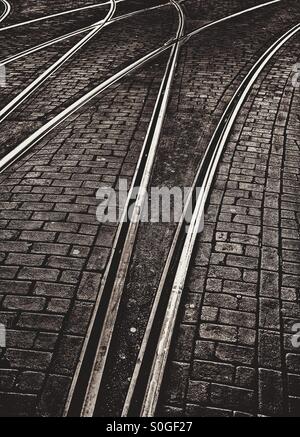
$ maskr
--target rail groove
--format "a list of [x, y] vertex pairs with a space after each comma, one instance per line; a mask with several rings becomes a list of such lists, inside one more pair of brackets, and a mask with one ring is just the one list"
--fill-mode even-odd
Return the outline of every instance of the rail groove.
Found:
[[[131, 224], [121, 222], [115, 241], [112, 255], [103, 280], [95, 311], [66, 406], [65, 415], [74, 416], [92, 417], [97, 414], [97, 402], [104, 372], [122, 295], [131, 260], [144, 200], [144, 195], [149, 184], [151, 171], [166, 112], [170, 89], [176, 66], [179, 48], [181, 44], [183, 27], [177, 36], [177, 42], [173, 47], [168, 66], [145, 141], [132, 188], [139, 182], [140, 190], [134, 207]], [[217, 155], [212, 151], [221, 127], [228, 118], [231, 111], [236, 108], [236, 101], [247, 82], [243, 82], [224, 114], [194, 181], [194, 189], [204, 186], [200, 204], [204, 207], [199, 209], [199, 200], [192, 191], [188, 201], [194, 205], [192, 221], [187, 236], [184, 227], [185, 223], [183, 215], [174, 240], [156, 297], [124, 405], [122, 413], [123, 417], [140, 415], [152, 417], [155, 413], [174, 326], [180, 299], [174, 301], [174, 295], [181, 296], [196, 237], [203, 226], [204, 208], [223, 147], [230, 132], [226, 136], [222, 135], [222, 148], [218, 147]], [[261, 66], [263, 61], [259, 60], [247, 77], [252, 78], [257, 66]], [[129, 194], [124, 213], [131, 207]], [[253, 83], [251, 82], [241, 103], [245, 99]], [[171, 291], [166, 290], [169, 283], [173, 284]], [[164, 319], [162, 331], [158, 330]], [[153, 357], [153, 343], [156, 351]], [[163, 298], [164, 306], [160, 305]], [[184, 271], [185, 276], [183, 281], [182, 276]], [[170, 301], [165, 299], [170, 295]]]
[[[203, 221], [206, 202], [209, 195], [222, 154], [236, 119], [245, 101], [258, 77], [269, 62], [280, 49], [285, 44], [300, 31], [300, 23], [292, 28], [276, 41], [257, 61], [239, 87], [225, 111], [213, 135], [205, 155], [195, 178], [190, 200], [194, 205], [192, 219], [179, 257], [174, 248], [178, 243], [184, 224], [183, 217], [177, 232], [177, 239], [174, 243], [168, 259], [158, 291], [156, 303], [153, 310], [147, 330], [157, 338], [157, 347], [152, 360], [153, 364], [148, 379], [145, 395], [140, 413], [141, 417], [153, 417], [156, 411], [161, 387], [167, 362], [175, 324], [196, 240]], [[162, 324], [160, 301], [167, 292], [170, 296], [164, 311]], [[177, 268], [173, 280], [168, 276], [170, 268], [174, 268], [175, 264]], [[149, 361], [149, 349], [147, 354], [139, 358], [143, 360], [144, 366], [146, 357]], [[157, 317], [159, 317], [161, 329], [158, 334], [157, 330]], [[196, 193], [196, 187], [201, 188], [197, 197]], [[145, 350], [148, 347], [144, 345]]]
[[[111, 291], [109, 281], [103, 284], [102, 296], [109, 292], [110, 298], [107, 311], [97, 349], [96, 356], [93, 366], [87, 392], [81, 414], [84, 417], [92, 417], [95, 413], [98, 394], [101, 384], [106, 362], [107, 356], [113, 333], [111, 328], [115, 325], [121, 298], [125, 283], [132, 255], [137, 232], [148, 186], [161, 133], [169, 100], [172, 84], [175, 74], [180, 48], [180, 38], [183, 34], [184, 30], [184, 18], [183, 11], [175, 0], [170, 1], [177, 9], [179, 16], [179, 24], [175, 43], [170, 54], [169, 60], [157, 99], [155, 107], [144, 143], [134, 182], [132, 185], [131, 190], [135, 187], [139, 187], [139, 191], [133, 209], [132, 220], [129, 225], [125, 222], [120, 233], [126, 235], [120, 258], [118, 261], [111, 264], [110, 274], [114, 275], [114, 271], [118, 271]], [[125, 208], [124, 214], [127, 214], [129, 203]]]

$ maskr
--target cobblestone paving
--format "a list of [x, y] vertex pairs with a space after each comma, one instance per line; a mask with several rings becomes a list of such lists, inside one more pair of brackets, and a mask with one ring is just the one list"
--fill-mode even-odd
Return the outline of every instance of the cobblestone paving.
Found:
[[185, 301], [181, 311], [179, 334], [174, 343], [172, 361], [169, 365], [165, 390], [169, 393], [163, 400], [164, 407], [161, 411], [172, 415], [181, 414], [189, 416], [231, 416], [264, 415], [269, 416], [292, 415], [299, 416], [300, 396], [299, 384], [300, 350], [292, 347], [292, 326], [300, 321], [299, 296], [300, 273], [299, 242], [299, 199], [296, 192], [299, 187], [299, 136], [296, 126], [299, 115], [299, 90], [292, 86], [291, 66], [299, 60], [299, 38], [286, 47], [255, 87], [236, 124], [222, 161], [211, 197], [206, 218], [205, 232], [198, 242], [193, 265], [190, 272]]
[[[93, 24], [103, 19], [110, 9], [110, 4], [104, 4], [103, 6], [95, 9], [89, 9], [80, 11], [34, 23], [0, 32], [0, 42], [1, 56], [6, 57], [34, 46], [79, 29]], [[126, 0], [126, 2], [122, 2], [118, 5], [116, 17], [117, 16], [133, 11], [165, 3], [165, 0], [148, 0], [146, 4], [143, 0]], [[9, 18], [2, 23], [2, 27], [10, 25]]]
[[56, 44], [55, 45], [27, 56], [25, 61], [23, 57], [6, 65], [6, 86], [0, 89], [1, 102], [0, 107], [2, 109], [27, 86], [62, 56], [82, 38], [82, 34], [81, 36], [74, 37]]
[[188, 18], [187, 27], [187, 32], [192, 31], [207, 23], [224, 17], [229, 14], [233, 14], [240, 11], [266, 2], [262, 0], [232, 0], [229, 2], [221, 2], [217, 0], [200, 1], [196, 0], [186, 0], [183, 5], [185, 11]]
[[[273, 415], [288, 410], [293, 414], [299, 409], [299, 356], [290, 343], [290, 328], [298, 317], [298, 211], [297, 207], [298, 167], [296, 157], [299, 152], [296, 124], [299, 120], [299, 91], [293, 90], [288, 79], [291, 64], [297, 61], [298, 47], [294, 42], [283, 52], [248, 102], [227, 149], [209, 209], [206, 227], [191, 274], [182, 318], [165, 388], [168, 395], [162, 401], [161, 411], [170, 415]], [[41, 142], [21, 161], [0, 177], [2, 189], [0, 196], [0, 322], [8, 326], [8, 351], [1, 351], [6, 364], [0, 371], [0, 415], [17, 415], [60, 416], [77, 362], [101, 280], [113, 243], [116, 227], [100, 225], [96, 219], [96, 191], [102, 186], [117, 186], [120, 176], [131, 182], [167, 59], [162, 57], [96, 100]], [[296, 1], [284, 1], [282, 6], [275, 6], [235, 21], [197, 37], [183, 48], [164, 133], [153, 175], [153, 185], [189, 185], [212, 132], [228, 100], [261, 51], [300, 18]], [[13, 134], [2, 138], [1, 148], [7, 150], [85, 92], [130, 62], [168, 40], [177, 27], [175, 12], [161, 11], [129, 20], [106, 29], [0, 128]], [[148, 311], [153, 297], [148, 291], [158, 277], [151, 277], [151, 266], [160, 271], [164, 257], [160, 252], [164, 242], [165, 254], [174, 228], [158, 227], [149, 231], [142, 225], [138, 241], [155, 236], [146, 271], [140, 268], [147, 280], [133, 277], [131, 286], [139, 282], [137, 292], [143, 295], [143, 312]], [[29, 82], [39, 56], [44, 56], [43, 69], [71, 43], [64, 44], [14, 64], [14, 89], [19, 89]], [[236, 11], [237, 1], [226, 5], [215, 0], [216, 9], [199, 9], [199, 15], [206, 13], [206, 21]], [[131, 316], [125, 322], [124, 334], [137, 310], [130, 306]], [[282, 184], [278, 187], [278, 173], [283, 161]], [[279, 222], [282, 229], [278, 238], [274, 232]], [[136, 336], [126, 337], [133, 345], [141, 331]], [[244, 8], [260, 2], [241, 2]], [[23, 65], [27, 74], [20, 81]], [[239, 42], [231, 43], [238, 32]]]
[[[294, 15], [291, 22], [287, 21], [282, 23], [282, 10], [279, 16], [277, 7], [261, 13], [257, 13], [221, 27], [208, 33], [191, 40], [187, 47], [183, 49], [179, 71], [152, 175], [151, 187], [187, 187], [191, 186], [197, 168], [203, 156], [206, 147], [220, 117], [238, 85], [263, 48], [270, 45], [274, 38], [272, 31], [275, 27], [280, 34], [299, 20], [299, 14]], [[176, 224], [142, 223], [139, 228], [131, 270], [125, 289], [120, 311], [122, 315], [114, 336], [114, 341], [105, 378], [108, 382], [101, 396], [104, 400], [102, 414], [120, 415], [118, 408], [120, 395], [126, 396], [128, 381], [123, 375], [130, 377], [130, 366], [134, 366], [150, 312], [155, 296], [153, 292], [158, 286], [167, 256], [172, 243]], [[232, 33], [239, 33], [239, 43], [232, 47]], [[136, 331], [133, 335], [130, 330], [133, 326]], [[146, 241], [151, 241], [151, 246], [147, 245]]]
[[87, 10], [60, 17], [52, 18], [48, 20], [31, 24], [25, 26], [26, 32], [24, 32], [24, 27], [19, 27], [0, 32], [0, 43], [1, 57], [2, 59], [47, 41], [89, 25], [91, 25], [104, 18], [108, 11], [108, 7], [106, 5], [105, 8], [94, 11]]
[[1, 408], [13, 412], [20, 407], [18, 414], [32, 414], [37, 403], [39, 413], [43, 415], [61, 414], [62, 404], [76, 364], [100, 282], [110, 251], [115, 231], [114, 227], [99, 227], [96, 217], [96, 191], [102, 186], [114, 185], [119, 176], [130, 179], [135, 167], [141, 145], [139, 140], [143, 135], [153, 108], [154, 98], [160, 84], [162, 61], [124, 83], [87, 112], [83, 112], [72, 124], [67, 126], [52, 140], [45, 141], [33, 155], [26, 158], [1, 180], [3, 191], [1, 198], [1, 237], [0, 249], [2, 256], [1, 278], [4, 295], [0, 320], [10, 327], [8, 341], [10, 347], [6, 355], [13, 369], [4, 372], [5, 378], [1, 388], [15, 393], [1, 397]]
[[[152, 50], [162, 45], [174, 35], [177, 25], [175, 21], [174, 8], [169, 8], [163, 11], [144, 12], [141, 16], [131, 18], [123, 22], [113, 24], [102, 31], [97, 35], [78, 53], [72, 58], [40, 88], [38, 92], [28, 99], [3, 123], [2, 129], [9, 134], [0, 139], [0, 151], [1, 155], [18, 144], [21, 137], [29, 136], [32, 132], [103, 81]], [[11, 98], [10, 89], [15, 86], [13, 78], [8, 71], [8, 81], [11, 85], [3, 90], [3, 100], [6, 104]], [[23, 62], [21, 59], [17, 64], [17, 71], [21, 74]], [[40, 55], [31, 55], [25, 62], [31, 65], [30, 59]], [[30, 68], [26, 73], [30, 84]], [[51, 53], [53, 49], [46, 52]]]
[[11, 0], [10, 2], [12, 9], [10, 16], [6, 19], [5, 25], [7, 25], [41, 17], [47, 15], [54, 14], [86, 6], [99, 4], [107, 2], [104, 0], [67, 0], [63, 1], [59, 0]]

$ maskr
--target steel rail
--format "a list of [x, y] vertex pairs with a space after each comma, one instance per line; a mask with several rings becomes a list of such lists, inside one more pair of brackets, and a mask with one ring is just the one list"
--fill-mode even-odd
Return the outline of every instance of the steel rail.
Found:
[[[50, 19], [55, 18], [69, 14], [79, 12], [86, 10], [98, 8], [108, 5], [110, 5], [110, 1], [107, 1], [99, 4], [86, 6], [65, 11], [37, 18], [23, 22], [14, 24], [4, 27], [0, 28], [0, 32], [1, 32], [28, 25], [38, 22]], [[116, 3], [118, 3], [126, 1], [127, 0], [116, 0]], [[5, 0], [0, 0], [3, 2], [8, 2]]]
[[[43, 49], [65, 40], [81, 34], [89, 31], [95, 28], [95, 24], [85, 27], [61, 36], [31, 48], [10, 56], [0, 61], [0, 65], [6, 65]], [[122, 20], [127, 19], [139, 14], [153, 10], [162, 8], [170, 5], [167, 3], [163, 3], [165, 4], [150, 7], [131, 12], [111, 19], [110, 21], [104, 24], [103, 28], [104, 28]]]
[[113, 16], [116, 10], [116, 0], [110, 0], [110, 9], [104, 19], [97, 23], [96, 27], [77, 43], [53, 64], [47, 69], [37, 78], [3, 108], [0, 111], [0, 124], [30, 96], [50, 77], [64, 64], [75, 54], [81, 49], [94, 37], [99, 33], [104, 26]]
[[[98, 397], [105, 369], [110, 346], [118, 314], [121, 299], [131, 259], [145, 199], [155, 156], [164, 120], [171, 87], [177, 62], [179, 47], [182, 42], [183, 24], [178, 31], [176, 44], [173, 48], [168, 64], [174, 69], [168, 80], [167, 70], [160, 91], [149, 128], [142, 150], [137, 168], [117, 234], [109, 263], [104, 276], [87, 336], [81, 354], [66, 406], [65, 415], [75, 415], [76, 408], [71, 408], [78, 393], [78, 384], [80, 393], [85, 392], [81, 417], [91, 417], [95, 414]], [[139, 380], [143, 357], [139, 356], [123, 408], [122, 415], [125, 417], [129, 415], [137, 384]], [[139, 180], [139, 192], [134, 206], [131, 223], [127, 225], [126, 215], [130, 205], [131, 192], [136, 185]], [[99, 316], [98, 312], [107, 292], [109, 296], [105, 315]], [[141, 351], [145, 351], [149, 338], [150, 330], [148, 329]], [[93, 352], [89, 351], [94, 348], [95, 342], [97, 345], [96, 358], [93, 359]], [[143, 175], [138, 177], [143, 160], [145, 162]], [[80, 383], [82, 377], [88, 389], [83, 388]], [[165, 99], [165, 103], [159, 108], [162, 95]], [[181, 8], [181, 23], [184, 18]], [[92, 358], [93, 362], [92, 367], [88, 364]], [[87, 381], [87, 374], [91, 374]], [[171, 57], [176, 53], [175, 59]], [[77, 411], [79, 411], [77, 398]], [[164, 82], [169, 83], [165, 87]]]
[[[272, 0], [265, 3], [260, 4], [249, 8], [243, 11], [243, 10], [233, 14], [230, 16], [230, 20], [238, 17], [242, 15], [246, 12], [249, 13], [265, 7], [270, 6], [277, 3], [279, 3], [283, 0]], [[187, 35], [188, 39], [196, 35], [201, 31], [208, 29], [213, 26], [220, 24], [228, 20], [228, 17], [225, 17], [207, 24], [203, 26], [199, 29], [197, 29], [191, 32]]]
[[[165, 283], [169, 280], [169, 271], [171, 266], [174, 265], [174, 254], [178, 253], [182, 250], [181, 243], [184, 233], [183, 224], [185, 215], [190, 208], [191, 202], [193, 201], [193, 197], [191, 194], [190, 196], [174, 238], [166, 264], [169, 267], [163, 271], [159, 287], [156, 294], [153, 306], [138, 356], [128, 391], [127, 396], [122, 415], [125, 417], [131, 414], [136, 414], [136, 404], [138, 404], [137, 399], [140, 395], [142, 382], [141, 383], [142, 376], [142, 372], [145, 371], [143, 367], [144, 363], [144, 357], [149, 346], [149, 343], [159, 305], [161, 301]], [[201, 31], [228, 20], [228, 16], [213, 23], [210, 23], [190, 33], [187, 38], [190, 38], [196, 35]], [[200, 228], [204, 226], [204, 216], [202, 216], [199, 224]], [[279, 1], [278, 0], [265, 3], [264, 6], [268, 6]], [[241, 15], [241, 12], [231, 15], [230, 19]], [[253, 10], [263, 7], [260, 5]], [[251, 12], [254, 8], [251, 8], [247, 11]]]
[[[45, 48], [70, 38], [86, 32], [94, 28], [95, 25], [91, 25], [86, 27], [85, 27], [53, 39], [47, 42], [38, 45], [34, 47], [10, 56], [0, 61], [0, 65], [6, 65], [14, 61], [22, 58]], [[143, 9], [129, 13], [119, 17], [114, 18], [108, 23], [104, 27], [126, 18], [136, 15], [140, 13], [156, 9], [162, 8], [169, 5], [168, 3], [164, 3], [164, 4]], [[273, 4], [281, 2], [283, 0], [273, 0], [266, 3], [252, 7], [248, 9], [235, 13], [230, 16], [231, 19], [238, 17], [246, 12], [250, 12]], [[190, 32], [187, 36], [188, 39], [198, 34], [199, 32], [209, 28], [225, 21], [229, 18], [225, 17], [221, 19], [207, 24], [194, 31]], [[182, 0], [177, 3], [183, 3], [187, 0]]]
[[4, 10], [2, 14], [0, 16], [0, 23], [5, 20], [8, 15], [9, 15], [11, 11], [11, 7], [10, 3], [6, 0], [1, 0], [1, 1], [4, 5]]
[[[101, 284], [101, 289], [98, 295], [92, 318], [76, 371], [66, 405], [65, 412], [65, 416], [74, 415], [74, 409], [73, 405], [76, 398], [75, 392], [78, 391], [78, 382], [86, 373], [86, 354], [93, 337], [98, 333], [98, 317], [99, 309], [105, 289], [111, 282], [114, 286], [114, 281], [111, 276], [115, 276], [116, 266], [119, 264], [125, 241], [124, 237], [127, 233], [127, 222], [123, 214], [123, 217], [118, 228], [111, 256]], [[162, 102], [167, 102], [169, 93], [168, 90], [170, 86], [170, 75], [168, 72], [173, 69], [173, 62], [170, 60], [174, 58], [175, 53], [173, 48], [171, 53], [155, 106], [147, 133], [133, 179], [132, 185], [130, 191], [131, 194], [134, 186], [140, 186], [149, 176], [151, 168], [151, 161], [154, 155], [158, 140], [157, 136], [158, 130], [155, 128], [158, 122], [162, 123], [163, 119], [163, 114], [160, 110]], [[95, 396], [90, 394], [87, 399], [82, 398], [82, 404], [78, 409], [80, 415], [87, 416], [92, 415], [93, 406], [90, 404], [95, 401]], [[124, 213], [128, 210], [131, 196], [128, 195]], [[87, 379], [86, 384], [85, 395], [89, 384], [91, 387], [91, 381]], [[91, 369], [94, 362], [95, 356], [92, 358]], [[152, 139], [155, 132], [156, 140]], [[96, 334], [93, 332], [96, 325]], [[177, 31], [180, 32], [180, 24]], [[98, 367], [97, 372], [102, 370]], [[126, 265], [124, 265], [124, 272], [126, 269]], [[120, 274], [119, 278], [121, 279], [121, 273], [119, 269]], [[82, 409], [83, 404], [85, 404], [84, 408]], [[166, 90], [166, 95], [163, 94]]]
[[166, 51], [170, 48], [170, 44], [166, 44], [166, 45], [155, 50], [136, 61], [120, 71], [83, 96], [36, 131], [4, 157], [0, 161], [0, 175], [9, 167], [20, 158], [38, 142], [72, 115], [90, 101], [100, 94], [108, 90], [112, 86], [117, 83], [123, 78], [148, 62]]
[[184, 14], [178, 3], [174, 0], [170, 0], [172, 4], [177, 10], [179, 17], [179, 23], [176, 38], [176, 42], [172, 48], [167, 66], [157, 99], [144, 143], [139, 163], [137, 167], [136, 176], [131, 187], [131, 193], [134, 187], [139, 187], [138, 195], [133, 206], [132, 219], [128, 227], [125, 218], [130, 204], [126, 205], [123, 218], [120, 222], [125, 223], [120, 232], [126, 232], [126, 236], [120, 258], [117, 263], [112, 263], [109, 268], [113, 274], [117, 270], [112, 290], [108, 281], [103, 283], [100, 293], [102, 297], [106, 292], [110, 292], [110, 298], [98, 345], [92, 370], [81, 414], [82, 417], [92, 417], [95, 413], [96, 406], [99, 390], [100, 388], [115, 324], [117, 319], [118, 311], [130, 263], [145, 200], [145, 195], [147, 191], [163, 126], [170, 96], [172, 83], [174, 79], [180, 50], [180, 40], [184, 31]]
[[[144, 417], [153, 417], [156, 411], [169, 353], [179, 309], [189, 269], [196, 240], [203, 223], [206, 202], [212, 187], [218, 166], [224, 149], [240, 111], [256, 81], [266, 66], [279, 50], [294, 36], [300, 31], [300, 23], [283, 35], [265, 52], [255, 64], [245, 78], [227, 107], [213, 135], [205, 155], [197, 173], [193, 186], [194, 190], [199, 187], [201, 192], [191, 194], [190, 203], [194, 194], [196, 198], [196, 205], [194, 209], [192, 218], [179, 259], [176, 259], [178, 255], [174, 249], [179, 241], [174, 242], [166, 264], [150, 319], [151, 326], [147, 326], [148, 338], [152, 333], [159, 309], [159, 303], [163, 294], [168, 291], [168, 275], [170, 267], [174, 268], [174, 264], [178, 266], [172, 283], [172, 287], [164, 316], [159, 335], [156, 342], [157, 346], [153, 359], [152, 366], [140, 415]], [[184, 225], [184, 217], [182, 217], [181, 222], [176, 234], [177, 238], [181, 235]], [[145, 361], [145, 356], [139, 358]], [[143, 345], [144, 349], [148, 346]]]
[[[172, 40], [160, 47], [131, 64], [108, 79], [83, 96], [31, 135], [0, 160], [0, 174], [4, 172], [7, 168], [19, 159], [39, 141], [73, 114], [94, 98], [105, 91], [111, 86], [115, 84], [126, 76], [164, 52], [174, 45], [174, 41]], [[189, 34], [181, 38], [181, 42], [186, 43], [190, 37], [195, 36], [195, 31], [193, 34]], [[197, 34], [207, 29], [208, 24], [197, 29]], [[229, 20], [236, 17], [236, 13], [222, 19], [222, 21]], [[257, 8], [268, 6], [275, 2], [273, 1], [258, 6]], [[241, 12], [245, 14], [254, 10], [252, 7]], [[219, 24], [221, 20], [216, 20], [215, 25]], [[209, 24], [209, 28], [213, 26], [214, 22]], [[277, 2], [282, 0], [276, 0]]]

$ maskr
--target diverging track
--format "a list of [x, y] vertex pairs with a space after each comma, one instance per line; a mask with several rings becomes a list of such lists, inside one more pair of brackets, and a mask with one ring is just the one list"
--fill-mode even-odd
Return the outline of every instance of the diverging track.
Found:
[[[131, 375], [130, 384], [125, 402], [120, 407], [123, 416], [140, 416], [151, 417], [155, 415], [160, 390], [181, 298], [196, 238], [203, 225], [203, 218], [206, 201], [210, 192], [221, 155], [236, 118], [254, 83], [267, 64], [283, 45], [293, 37], [300, 29], [298, 24], [275, 42], [256, 63], [238, 89], [224, 113], [220, 122], [212, 138], [204, 158], [197, 173], [186, 209], [192, 208], [193, 214], [188, 233], [185, 233], [185, 215], [183, 214], [172, 245], [156, 296], [134, 371]], [[99, 415], [99, 406], [105, 402], [101, 392], [102, 383], [109, 384], [104, 375], [111, 343], [118, 317], [123, 317], [118, 313], [126, 279], [128, 279], [139, 221], [144, 202], [144, 193], [149, 184], [154, 155], [161, 130], [163, 117], [165, 113], [164, 99], [161, 94], [158, 99], [153, 117], [143, 149], [133, 186], [140, 182], [141, 190], [133, 207], [133, 220], [129, 225], [123, 223], [119, 229], [112, 256], [103, 281], [97, 304], [98, 308], [95, 312], [66, 407], [66, 415], [90, 417]], [[160, 93], [165, 93], [165, 104], [167, 104], [169, 86], [164, 83], [171, 83], [173, 75], [170, 65], [176, 65], [176, 58], [172, 59], [173, 49], [166, 74]], [[124, 215], [133, 204], [128, 200]], [[201, 188], [198, 198], [196, 191]]]
[[[0, 174], [21, 157], [43, 138], [77, 111], [81, 109], [83, 106], [121, 80], [128, 75], [165, 52], [174, 46], [174, 39], [167, 42], [161, 47], [154, 50], [120, 71], [105, 81], [83, 96], [23, 141], [13, 150], [0, 160]], [[50, 76], [45, 76], [46, 71], [42, 76], [37, 79], [37, 83], [32, 83], [26, 89], [4, 108], [0, 112], [0, 123], [6, 118]], [[262, 5], [256, 6], [234, 14], [203, 26], [189, 34], [181, 37], [179, 42], [186, 43], [188, 39], [213, 26], [236, 17], [253, 11], [257, 9], [277, 3], [282, 0], [273, 0]], [[54, 66], [51, 66], [52, 72], [54, 72]]]
[[86, 45], [91, 39], [99, 33], [106, 23], [110, 21], [114, 14], [116, 10], [116, 0], [110, 0], [110, 9], [105, 19], [98, 22], [92, 30], [49, 68], [27, 87], [16, 97], [7, 105], [0, 111], [0, 123], [4, 121], [12, 112], [20, 106], [20, 104], [39, 88], [48, 78], [52, 75], [66, 62], [74, 55]]
[[[90, 31], [97, 25], [94, 24], [74, 31], [51, 40], [31, 48], [10, 56], [4, 59], [0, 60], [0, 65], [7, 65], [10, 63], [27, 56], [38, 51], [56, 44], [65, 40]], [[119, 16], [109, 21], [105, 26], [132, 16], [138, 14], [148, 11], [161, 8], [168, 6], [168, 3], [164, 3], [164, 4], [157, 6], [148, 7], [134, 12]], [[190, 33], [189, 36], [191, 37], [197, 34], [201, 31], [222, 22], [227, 20], [229, 17], [225, 17], [217, 21], [214, 21]], [[247, 8], [246, 12], [250, 12], [273, 4], [278, 3], [283, 0], [272, 0], [268, 2], [248, 9]], [[234, 18], [245, 13], [245, 11], [241, 11], [231, 15], [231, 18]], [[187, 0], [182, 0], [178, 2], [180, 4], [185, 2]], [[26, 22], [19, 25], [26, 25], [31, 22]], [[0, 29], [1, 30], [9, 29], [9, 27], [7, 28]], [[46, 19], [52, 16], [49, 16], [44, 18]], [[117, 4], [121, 1], [116, 1]], [[107, 4], [106, 2], [101, 5]], [[65, 12], [69, 13], [70, 11]]]
[[[239, 87], [224, 113], [212, 138], [193, 184], [193, 190], [189, 200], [194, 204], [193, 214], [188, 233], [183, 237], [185, 224], [183, 216], [174, 241], [157, 294], [156, 300], [147, 329], [149, 339], [151, 335], [152, 344], [155, 337], [157, 346], [154, 356], [152, 348], [147, 350], [148, 341], [143, 344], [142, 353], [139, 357], [137, 366], [139, 375], [147, 379], [147, 385], [140, 412], [141, 416], [148, 417], [154, 416], [159, 398], [160, 388], [162, 383], [179, 308], [197, 236], [203, 224], [205, 207], [223, 151], [238, 115], [256, 80], [270, 61], [283, 46], [300, 31], [300, 24], [298, 24], [276, 41], [261, 57], [255, 64]], [[142, 373], [140, 361], [147, 367], [150, 357], [153, 364], [149, 374]], [[176, 273], [170, 277], [170, 267], [177, 265]], [[182, 245], [180, 257], [175, 249]], [[196, 187], [202, 189], [196, 198]], [[166, 294], [170, 296], [166, 303]], [[184, 244], [179, 241], [184, 237]], [[136, 383], [132, 390], [137, 388]], [[165, 303], [161, 305], [163, 299]], [[156, 328], [161, 326], [161, 330]]]
[[[107, 311], [104, 320], [100, 321], [98, 312], [94, 314], [93, 326], [85, 343], [76, 377], [70, 393], [65, 415], [80, 415], [84, 417], [93, 417], [96, 413], [98, 396], [113, 333], [111, 328], [115, 325], [121, 298], [131, 259], [137, 232], [145, 198], [145, 194], [148, 188], [151, 174], [170, 95], [171, 88], [175, 73], [180, 49], [180, 40], [184, 32], [184, 17], [182, 9], [176, 1], [170, 0], [179, 13], [179, 24], [175, 43], [171, 51], [168, 63], [145, 140], [131, 189], [131, 194], [135, 187], [139, 187], [139, 192], [133, 207], [133, 219], [130, 224], [126, 223], [125, 217], [121, 220], [122, 224], [118, 231], [117, 242], [99, 296], [100, 300], [109, 298]], [[95, 359], [91, 356], [94, 343], [98, 344]], [[83, 406], [78, 405], [78, 399], [84, 393]], [[124, 213], [126, 215], [130, 205], [130, 193]], [[86, 387], [86, 376], [88, 372], [91, 376]], [[103, 327], [100, 337], [98, 327], [103, 323]]]
[[[63, 16], [77, 12], [80, 12], [92, 9], [100, 8], [104, 6], [110, 5], [110, 1], [108, 1], [101, 3], [82, 7], [68, 10], [53, 14], [25, 21], [26, 22], [17, 23], [0, 28], [0, 32], [1, 32], [13, 29], [20, 27], [22, 27], [39, 22]], [[10, 13], [11, 7], [7, 1], [8, 0], [1, 0], [5, 5], [6, 9], [8, 9], [6, 16]], [[118, 3], [126, 1], [127, 0], [116, 0], [116, 3]], [[4, 19], [0, 17], [0, 23]]]
[[[93, 30], [96, 25], [94, 24], [74, 31], [43, 43], [23, 51], [10, 56], [4, 59], [0, 60], [0, 65], [7, 65], [15, 61], [34, 53], [56, 44], [81, 34], [83, 34]], [[105, 23], [103, 27], [110, 25], [119, 21], [127, 19], [139, 14], [149, 11], [162, 8], [168, 6], [168, 3], [161, 4], [163, 5], [149, 7], [138, 10], [122, 15], [113, 18]]]

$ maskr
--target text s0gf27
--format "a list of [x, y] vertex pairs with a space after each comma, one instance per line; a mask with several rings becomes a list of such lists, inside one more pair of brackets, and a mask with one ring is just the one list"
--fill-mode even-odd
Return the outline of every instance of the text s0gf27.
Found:
[[148, 430], [151, 432], [190, 432], [192, 429], [193, 423], [191, 422], [177, 422], [173, 421], [175, 422], [151, 422]]

